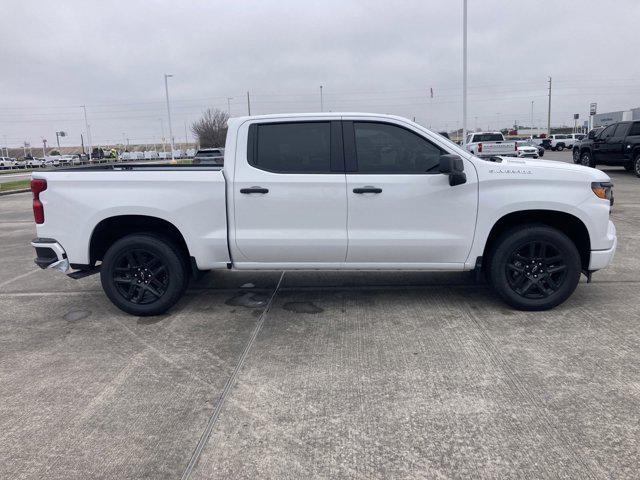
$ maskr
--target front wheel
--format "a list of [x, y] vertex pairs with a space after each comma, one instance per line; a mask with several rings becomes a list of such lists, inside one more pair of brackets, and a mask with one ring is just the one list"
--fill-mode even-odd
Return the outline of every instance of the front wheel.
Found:
[[520, 310], [545, 310], [550, 309], [564, 302], [573, 292], [577, 286], [581, 272], [581, 260], [576, 246], [565, 234], [553, 228], [542, 225], [530, 225], [516, 228], [505, 232], [498, 240], [490, 256], [489, 267], [489, 279], [496, 292], [510, 305]]
[[117, 241], [107, 250], [102, 263], [101, 272], [101, 282], [106, 295], [118, 308], [133, 315], [144, 316], [158, 315], [164, 313], [177, 302], [186, 288], [187, 280], [186, 264], [180, 251], [171, 241], [158, 236], [143, 234], [131, 234]]
[[574, 149], [573, 152], [573, 162], [576, 164], [580, 163], [580, 153], [578, 149]]
[[595, 167], [595, 163], [591, 154], [589, 151], [584, 151], [580, 157], [580, 161], [581, 165], [590, 167], [594, 168]]
[[563, 151], [565, 147], [564, 144], [559, 144], [556, 146], [556, 150], [559, 151]]
[[637, 153], [635, 157], [633, 163], [633, 170], [636, 175], [636, 176], [640, 177], [640, 153]]

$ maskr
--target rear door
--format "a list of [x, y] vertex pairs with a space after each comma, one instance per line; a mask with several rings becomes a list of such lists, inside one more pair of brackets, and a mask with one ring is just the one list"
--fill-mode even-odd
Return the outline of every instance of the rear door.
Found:
[[[270, 263], [279, 267], [286, 263], [312, 267], [340, 266], [345, 260], [347, 245], [347, 216], [346, 181], [344, 171], [341, 124], [339, 120], [305, 121], [252, 123], [248, 129], [247, 149], [237, 149], [233, 189], [235, 245], [238, 251], [237, 265], [241, 268], [243, 263], [250, 268], [269, 268]], [[239, 137], [238, 142], [242, 143], [243, 138]]]
[[348, 221], [349, 244], [346, 264], [359, 268], [462, 268], [471, 248], [475, 227], [477, 207], [477, 176], [471, 162], [464, 160], [467, 183], [451, 187], [447, 176], [439, 173], [440, 156], [446, 151], [414, 130], [398, 124], [380, 121], [355, 121], [344, 121], [345, 162], [347, 171]]

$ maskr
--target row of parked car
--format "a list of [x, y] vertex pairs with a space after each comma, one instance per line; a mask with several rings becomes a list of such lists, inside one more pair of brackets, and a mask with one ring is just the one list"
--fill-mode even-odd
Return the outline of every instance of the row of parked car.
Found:
[[[126, 151], [119, 154], [115, 152], [108, 154], [101, 153], [99, 156], [94, 149], [94, 153], [90, 161], [88, 154], [51, 155], [46, 157], [30, 157], [20, 160], [8, 157], [0, 157], [0, 169], [22, 169], [45, 168], [67, 166], [81, 165], [89, 163], [98, 163], [118, 161], [129, 161], [144, 160], [171, 159], [171, 153], [153, 150], [137, 152], [130, 152]], [[195, 149], [188, 149], [186, 150], [174, 150], [174, 158], [178, 159], [193, 158], [197, 153]]]

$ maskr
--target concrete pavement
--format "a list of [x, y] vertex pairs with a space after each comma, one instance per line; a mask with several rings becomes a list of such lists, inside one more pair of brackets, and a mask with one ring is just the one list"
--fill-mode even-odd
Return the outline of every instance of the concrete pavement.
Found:
[[636, 478], [640, 457], [639, 403], [640, 399], [640, 311], [636, 299], [640, 281], [640, 179], [617, 168], [608, 170], [615, 183], [616, 204], [612, 215], [619, 232], [619, 247], [613, 267], [595, 274], [593, 284], [582, 283], [569, 301], [552, 311], [539, 313], [516, 312], [499, 301], [486, 286], [472, 284], [467, 274], [375, 272], [344, 273], [292, 272], [215, 272], [194, 283], [176, 309], [159, 318], [136, 318], [116, 310], [101, 293], [97, 275], [76, 281], [56, 273], [36, 270], [29, 241], [34, 235], [28, 193], [0, 198], [0, 243], [3, 247], [0, 281], [0, 478], [180, 478], [187, 470], [189, 478]]

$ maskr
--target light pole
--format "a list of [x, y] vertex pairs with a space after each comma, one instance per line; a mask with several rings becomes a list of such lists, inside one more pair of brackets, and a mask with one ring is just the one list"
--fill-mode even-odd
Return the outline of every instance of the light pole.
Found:
[[89, 162], [93, 161], [92, 160], [92, 140], [90, 131], [90, 127], [88, 123], [87, 116], [86, 106], [84, 105], [80, 107], [83, 109], [84, 113], [85, 126], [87, 135], [87, 139], [89, 146], [88, 145], [89, 157]]
[[319, 88], [320, 90], [320, 107], [321, 107], [320, 111], [323, 112], [323, 87], [321, 84]]
[[164, 132], [164, 128], [163, 119], [161, 118], [158, 120], [160, 121], [161, 131], [161, 137], [163, 148], [163, 152], [166, 153], [166, 141]]
[[467, 0], [463, 0], [463, 100], [462, 139], [463, 148], [466, 144], [467, 120]]
[[497, 124], [497, 130], [500, 130], [499, 124], [500, 122], [500, 113], [498, 113], [500, 112], [496, 113], [497, 122], [496, 126]]
[[534, 113], [534, 102], [532, 99], [531, 104], [531, 130], [533, 133], [534, 123], [534, 119], [533, 121]]
[[232, 101], [233, 97], [227, 97], [228, 107], [228, 113], [229, 117], [231, 116], [231, 112], [230, 101], [231, 99]]
[[166, 99], [168, 119], [171, 150], [171, 156], [172, 162], [175, 162], [174, 153], [174, 145], [172, 129], [170, 106], [168, 88], [168, 79], [174, 75], [168, 74], [164, 74], [165, 87]]

